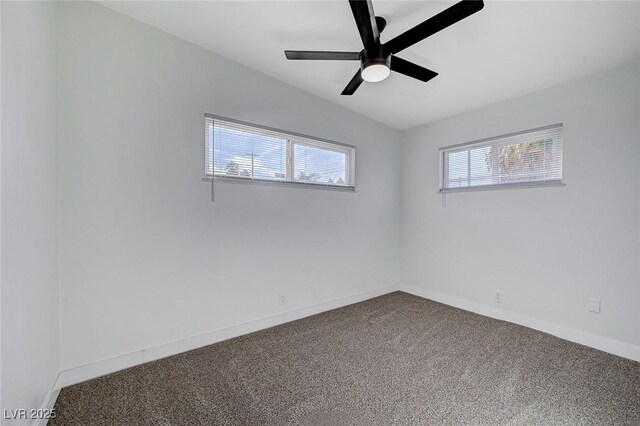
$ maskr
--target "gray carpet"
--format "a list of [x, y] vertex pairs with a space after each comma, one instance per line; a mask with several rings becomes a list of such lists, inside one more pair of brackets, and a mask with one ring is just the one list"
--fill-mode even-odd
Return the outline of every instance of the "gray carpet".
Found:
[[640, 424], [640, 364], [523, 327], [481, 316], [400, 292], [391, 294], [129, 369], [63, 389], [55, 406], [58, 416], [49, 425], [271, 425], [294, 424], [323, 425], [413, 425], [607, 425]]

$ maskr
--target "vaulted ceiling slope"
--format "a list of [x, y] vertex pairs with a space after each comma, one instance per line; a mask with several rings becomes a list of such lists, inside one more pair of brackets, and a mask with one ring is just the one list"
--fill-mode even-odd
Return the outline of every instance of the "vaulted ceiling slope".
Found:
[[[640, 59], [640, 1], [499, 2], [487, 1], [483, 10], [403, 51], [402, 57], [440, 73], [437, 77], [425, 83], [396, 74], [380, 83], [366, 83], [351, 97], [339, 95], [352, 76], [357, 63], [346, 61], [286, 61], [284, 49], [361, 51], [362, 45], [348, 1], [336, 1], [262, 1], [162, 2], [108, 1], [101, 4], [311, 93], [397, 129], [405, 129], [598, 72]], [[375, 13], [389, 22], [380, 39], [384, 42], [451, 6], [456, 2], [408, 1], [373, 1]]]

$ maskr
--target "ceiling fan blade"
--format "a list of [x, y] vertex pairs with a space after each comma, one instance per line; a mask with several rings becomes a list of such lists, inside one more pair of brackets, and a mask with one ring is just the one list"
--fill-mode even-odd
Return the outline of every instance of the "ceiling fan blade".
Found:
[[440, 31], [481, 10], [484, 6], [483, 0], [463, 0], [440, 13], [430, 18], [418, 25], [394, 38], [384, 45], [386, 54], [397, 53], [418, 42]]
[[390, 66], [391, 64], [391, 70], [422, 81], [426, 82], [438, 75], [438, 73], [413, 63], [405, 60], [396, 56], [392, 56]]
[[349, 52], [327, 51], [305, 51], [285, 50], [285, 54], [287, 59], [292, 60], [360, 60], [360, 52]]
[[349, 0], [350, 5], [355, 19], [358, 30], [365, 48], [379, 44], [380, 40], [379, 32], [376, 21], [371, 0]]
[[359, 69], [357, 72], [345, 88], [341, 94], [342, 95], [352, 95], [357, 89], [361, 84], [364, 81], [361, 75], [361, 71]]

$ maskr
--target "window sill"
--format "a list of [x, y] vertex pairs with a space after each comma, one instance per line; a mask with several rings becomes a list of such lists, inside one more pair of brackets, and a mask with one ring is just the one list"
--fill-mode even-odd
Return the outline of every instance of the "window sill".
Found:
[[438, 191], [441, 194], [459, 192], [471, 192], [478, 191], [499, 190], [506, 189], [527, 188], [550, 187], [556, 187], [565, 186], [565, 183], [560, 180], [548, 180], [550, 181], [534, 182], [525, 182], [515, 183], [499, 184], [481, 185], [469, 187], [451, 188], [445, 188]]
[[216, 176], [215, 178], [207, 177], [202, 178], [203, 181], [208, 182], [214, 181], [217, 182], [237, 184], [243, 184], [260, 185], [284, 187], [301, 188], [315, 189], [354, 193], [357, 192], [355, 187], [323, 184], [298, 182], [282, 181], [274, 181], [254, 179], [238, 177], [228, 177]]

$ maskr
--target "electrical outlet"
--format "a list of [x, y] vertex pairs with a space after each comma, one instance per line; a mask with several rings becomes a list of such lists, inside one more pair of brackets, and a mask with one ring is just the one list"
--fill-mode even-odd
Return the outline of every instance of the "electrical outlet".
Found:
[[499, 303], [503, 303], [503, 292], [499, 290], [495, 290], [494, 293], [494, 302]]
[[588, 311], [599, 314], [601, 310], [601, 302], [599, 299], [593, 298], [588, 298], [587, 309]]
[[284, 294], [279, 294], [278, 299], [278, 304], [281, 306], [286, 304], [286, 299]]

